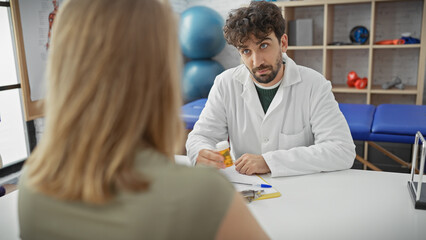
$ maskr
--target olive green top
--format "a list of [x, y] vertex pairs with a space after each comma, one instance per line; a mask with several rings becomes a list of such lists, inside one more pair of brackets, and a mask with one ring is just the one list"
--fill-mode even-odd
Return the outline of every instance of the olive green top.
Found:
[[138, 154], [135, 163], [136, 169], [150, 178], [151, 183], [148, 191], [138, 193], [120, 192], [114, 200], [104, 205], [96, 205], [79, 202], [67, 202], [47, 196], [27, 187], [27, 178], [25, 168], [19, 184], [19, 198], [18, 207], [21, 239], [62, 239], [100, 239], [104, 240], [111, 239], [213, 239], [229, 207], [234, 195], [234, 189], [225, 177], [212, 168], [192, 168], [176, 165], [168, 160], [165, 156], [151, 150], [146, 150]]

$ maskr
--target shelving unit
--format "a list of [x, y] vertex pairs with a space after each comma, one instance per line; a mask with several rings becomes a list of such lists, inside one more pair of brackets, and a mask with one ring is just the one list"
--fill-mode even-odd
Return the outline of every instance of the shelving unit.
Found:
[[[422, 104], [425, 73], [426, 47], [426, 5], [423, 0], [328, 0], [313, 0], [311, 1], [297, 1], [275, 2], [282, 10], [286, 21], [309, 18], [313, 20], [313, 46], [289, 46], [287, 54], [299, 64], [310, 67], [321, 73], [332, 82], [334, 93], [338, 102], [372, 104], [376, 105], [385, 103]], [[370, 36], [365, 45], [329, 45], [333, 42], [350, 42], [349, 36], [351, 29], [356, 26], [364, 26], [369, 30]], [[378, 45], [373, 43], [381, 40], [398, 39], [405, 32], [411, 32], [412, 37], [420, 39], [421, 44], [389, 45]], [[356, 71], [359, 76], [368, 78], [368, 86], [364, 89], [349, 88], [346, 84], [347, 74], [351, 71]], [[405, 89], [382, 89], [381, 85], [395, 78], [397, 75], [405, 85]]]

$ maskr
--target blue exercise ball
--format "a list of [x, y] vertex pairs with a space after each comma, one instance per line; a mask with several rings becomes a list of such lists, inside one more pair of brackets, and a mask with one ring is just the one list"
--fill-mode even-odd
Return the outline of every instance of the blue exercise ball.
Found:
[[224, 67], [216, 61], [212, 60], [194, 60], [186, 63], [184, 69], [183, 73], [182, 86], [183, 95], [185, 102], [189, 102], [198, 99], [207, 97], [215, 79], [217, 75], [218, 75], [224, 71]]
[[181, 15], [179, 27], [179, 39], [182, 52], [187, 57], [191, 59], [202, 59], [211, 58], [218, 54], [225, 46], [225, 41], [223, 33], [224, 20], [216, 11], [210, 8], [202, 6], [196, 6], [186, 9]]

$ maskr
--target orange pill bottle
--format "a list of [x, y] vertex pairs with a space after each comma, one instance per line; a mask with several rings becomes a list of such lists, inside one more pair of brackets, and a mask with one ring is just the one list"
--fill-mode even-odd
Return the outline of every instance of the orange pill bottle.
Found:
[[233, 165], [233, 161], [230, 154], [230, 149], [228, 141], [223, 141], [216, 144], [216, 149], [225, 159], [224, 158], [224, 163], [226, 167], [229, 167]]

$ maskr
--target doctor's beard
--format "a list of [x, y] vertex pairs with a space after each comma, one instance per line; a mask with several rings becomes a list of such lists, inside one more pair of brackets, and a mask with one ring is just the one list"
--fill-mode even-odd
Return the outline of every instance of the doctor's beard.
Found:
[[[283, 63], [281, 51], [278, 55], [278, 56], [275, 63], [275, 68], [271, 65], [263, 65], [263, 64], [258, 67], [254, 68], [250, 71], [250, 68], [249, 70], [254, 79], [259, 83], [263, 84], [267, 84], [273, 81], [277, 75]], [[255, 76], [257, 71], [266, 70], [264, 69], [268, 69], [272, 71], [268, 74], [264, 74], [259, 76]], [[247, 69], [249, 68], [246, 65]]]

